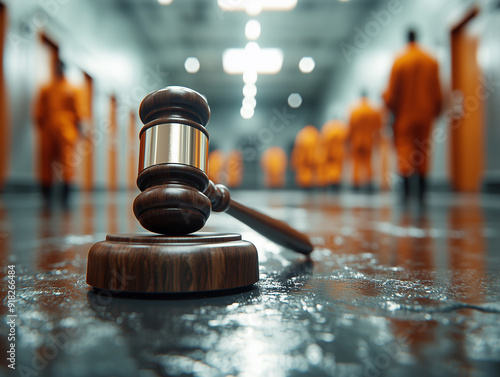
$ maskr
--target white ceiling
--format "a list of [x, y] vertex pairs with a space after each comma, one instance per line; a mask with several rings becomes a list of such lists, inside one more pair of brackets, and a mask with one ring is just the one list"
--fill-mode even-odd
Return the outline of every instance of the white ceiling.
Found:
[[[243, 82], [241, 75], [226, 75], [222, 68], [222, 54], [226, 48], [244, 48], [247, 42], [244, 32], [246, 22], [255, 17], [261, 24], [262, 33], [257, 42], [262, 47], [278, 47], [284, 51], [284, 60], [281, 72], [275, 75], [260, 75], [257, 82], [257, 105], [283, 103], [291, 92], [300, 92], [306, 104], [316, 102], [322, 94], [327, 83], [341, 64], [345, 64], [339, 45], [343, 41], [350, 41], [354, 33], [353, 28], [357, 25], [361, 26], [371, 10], [377, 7], [381, 0], [351, 0], [345, 3], [334, 0], [299, 0], [296, 9], [286, 12], [264, 12], [253, 18], [243, 12], [222, 12], [214, 0], [174, 0], [169, 6], [162, 6], [155, 0], [112, 0], [108, 5], [113, 7], [126, 18], [141, 42], [145, 61], [152, 66], [160, 65], [161, 70], [169, 73], [165, 85], [184, 85], [195, 89], [206, 95], [210, 103], [237, 106], [241, 105]], [[299, 71], [298, 64], [302, 56], [312, 56], [316, 62], [316, 68], [312, 73], [304, 74]], [[197, 57], [202, 65], [197, 74], [188, 74], [184, 69], [184, 60], [191, 56]]]

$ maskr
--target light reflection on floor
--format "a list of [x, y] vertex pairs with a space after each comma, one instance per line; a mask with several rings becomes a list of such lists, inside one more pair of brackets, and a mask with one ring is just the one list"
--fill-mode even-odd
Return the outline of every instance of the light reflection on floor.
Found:
[[[18, 276], [17, 312], [19, 316], [17, 366], [30, 375], [45, 376], [153, 376], [158, 375], [233, 376], [330, 376], [497, 375], [500, 365], [500, 202], [496, 196], [433, 194], [425, 212], [415, 207], [401, 208], [390, 194], [367, 195], [289, 192], [237, 191], [232, 196], [308, 233], [315, 245], [312, 261], [282, 249], [224, 214], [212, 214], [205, 231], [239, 232], [258, 247], [260, 262], [260, 282], [250, 290], [225, 296], [180, 300], [141, 300], [115, 297], [91, 291], [85, 282], [86, 255], [90, 246], [110, 233], [143, 231], [131, 213], [134, 192], [83, 194], [75, 196], [71, 212], [56, 208], [50, 214], [41, 209], [38, 195], [32, 194], [3, 196], [0, 205], [0, 246], [2, 298], [5, 302], [6, 264], [15, 264]], [[7, 351], [7, 328], [3, 322], [0, 350]], [[3, 359], [0, 374], [7, 370]]]

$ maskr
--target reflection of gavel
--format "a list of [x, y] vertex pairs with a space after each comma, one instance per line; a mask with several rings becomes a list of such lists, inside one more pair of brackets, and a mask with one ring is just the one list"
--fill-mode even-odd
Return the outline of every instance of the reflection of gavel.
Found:
[[139, 111], [141, 120], [145, 124], [140, 134], [140, 149], [139, 172], [137, 183], [141, 192], [134, 201], [134, 213], [143, 227], [153, 232], [168, 235], [184, 235], [197, 231], [203, 227], [210, 214], [211, 209], [217, 212], [226, 212], [276, 243], [303, 254], [308, 254], [314, 249], [307, 236], [293, 229], [286, 224], [242, 205], [232, 200], [226, 187], [222, 185], [214, 185], [208, 178], [206, 173], [208, 162], [208, 133], [205, 127], [210, 117], [210, 110], [206, 99], [195, 91], [182, 87], [172, 86], [149, 94], [142, 102]]

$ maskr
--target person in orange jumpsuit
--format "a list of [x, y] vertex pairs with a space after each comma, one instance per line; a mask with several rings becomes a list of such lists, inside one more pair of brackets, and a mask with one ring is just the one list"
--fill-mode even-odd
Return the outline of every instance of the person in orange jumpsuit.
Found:
[[313, 125], [309, 125], [300, 130], [296, 137], [294, 148], [292, 154], [292, 167], [296, 173], [296, 182], [299, 187], [306, 188], [312, 188], [317, 183], [318, 163], [318, 148], [320, 139], [318, 130]]
[[224, 154], [221, 150], [215, 149], [211, 151], [208, 157], [208, 170], [207, 174], [210, 180], [217, 184], [225, 184], [227, 180], [225, 169], [225, 158]]
[[286, 179], [287, 157], [285, 151], [281, 148], [277, 146], [274, 146], [267, 149], [263, 154], [261, 158], [261, 166], [264, 173], [265, 185], [270, 188], [281, 188], [285, 186]]
[[50, 206], [54, 172], [58, 179], [63, 181], [63, 205], [68, 206], [70, 187], [76, 165], [74, 148], [79, 136], [80, 131], [79, 127], [80, 115], [78, 103], [78, 91], [64, 77], [64, 66], [62, 62], [57, 62], [55, 79], [41, 89], [35, 105], [35, 120], [39, 133], [39, 171], [42, 192], [46, 207]]
[[378, 143], [380, 139], [380, 131], [382, 127], [382, 119], [380, 111], [373, 106], [367, 98], [366, 93], [363, 92], [360, 102], [355, 105], [350, 114], [349, 127], [347, 139], [350, 146], [353, 166], [353, 186], [356, 190], [365, 185], [370, 189], [372, 188], [372, 163], [371, 158], [374, 145]]
[[410, 30], [408, 34], [408, 45], [406, 51], [396, 59], [391, 72], [388, 88], [383, 95], [384, 100], [388, 108], [393, 114], [395, 118], [394, 125], [394, 138], [396, 150], [398, 157], [398, 173], [403, 177], [404, 191], [403, 202], [407, 202], [410, 195], [409, 177], [415, 174], [419, 176], [419, 201], [423, 204], [426, 190], [426, 178], [429, 166], [429, 153], [430, 137], [432, 122], [440, 114], [442, 98], [439, 76], [439, 67], [437, 61], [420, 47], [417, 42], [417, 36], [415, 30]]
[[235, 188], [240, 187], [243, 179], [244, 166], [242, 154], [239, 150], [233, 150], [228, 154], [225, 169], [227, 176], [227, 180], [226, 185], [230, 188]]
[[321, 142], [322, 156], [320, 157], [321, 161], [319, 168], [319, 179], [322, 186], [330, 186], [336, 189], [339, 189], [342, 176], [343, 165], [344, 157], [345, 141], [347, 133], [347, 126], [342, 120], [331, 120], [324, 124], [321, 129]]

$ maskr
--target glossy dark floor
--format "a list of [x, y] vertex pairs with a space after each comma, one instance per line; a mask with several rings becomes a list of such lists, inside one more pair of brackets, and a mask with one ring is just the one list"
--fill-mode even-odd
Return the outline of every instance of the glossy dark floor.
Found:
[[[75, 195], [71, 213], [56, 209], [50, 214], [42, 212], [38, 195], [4, 195], [1, 199], [0, 222], [0, 257], [2, 261], [2, 316], [8, 315], [6, 304], [7, 264], [15, 265], [17, 280], [16, 375], [33, 376], [231, 376], [497, 376], [500, 368], [500, 201], [498, 196], [431, 194], [426, 212], [413, 206], [403, 210], [389, 194], [366, 195], [260, 191], [233, 193], [236, 199], [283, 220], [310, 235], [315, 246], [311, 260], [278, 247], [224, 214], [212, 214], [205, 231], [239, 232], [258, 247], [260, 262], [260, 282], [249, 290], [215, 297], [150, 297], [143, 299], [116, 297], [92, 291], [85, 283], [86, 257], [89, 247], [109, 233], [141, 231], [130, 209], [135, 193]], [[8, 328], [3, 320], [0, 343], [2, 353], [0, 374], [7, 374]]]

